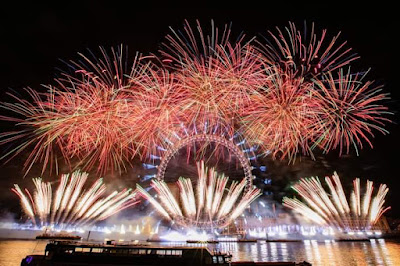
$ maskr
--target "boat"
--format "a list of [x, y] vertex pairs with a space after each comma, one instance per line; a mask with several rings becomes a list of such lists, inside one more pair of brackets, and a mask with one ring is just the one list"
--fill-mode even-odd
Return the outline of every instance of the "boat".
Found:
[[45, 232], [41, 234], [36, 236], [36, 239], [45, 240], [43, 239], [52, 240], [58, 240], [56, 239], [63, 240], [81, 240], [82, 237], [78, 235], [71, 235], [67, 233], [54, 233], [52, 234]]
[[112, 245], [95, 243], [85, 243], [74, 241], [51, 241], [46, 246], [44, 255], [29, 255], [21, 261], [21, 266], [29, 266], [33, 265], [40, 266], [45, 266], [94, 265], [186, 265], [194, 266], [201, 265], [271, 265], [294, 265], [312, 265], [310, 264], [297, 264], [293, 262], [262, 263], [252, 262], [231, 262], [232, 254], [213, 251], [204, 246], [193, 247], [183, 246], [144, 246], [124, 244], [121, 245], [117, 244]]
[[216, 244], [220, 242], [216, 240], [187, 240], [186, 243], [192, 243], [207, 244]]
[[205, 247], [172, 247], [120, 244], [111, 245], [107, 244], [85, 243], [74, 241], [52, 241], [46, 246], [44, 255], [30, 255], [22, 260], [21, 265], [30, 265], [45, 266], [52, 265], [56, 266], [79, 265], [176, 265], [210, 265], [214, 264], [225, 265], [230, 265], [232, 255], [225, 253], [219, 253], [213, 252]]
[[340, 242], [363, 242], [368, 241], [369, 243], [370, 239], [368, 238], [338, 238], [340, 239], [335, 239], [335, 241]]

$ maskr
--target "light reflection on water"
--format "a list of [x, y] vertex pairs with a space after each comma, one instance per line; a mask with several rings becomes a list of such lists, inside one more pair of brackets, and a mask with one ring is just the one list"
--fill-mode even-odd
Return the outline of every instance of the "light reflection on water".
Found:
[[286, 242], [236, 243], [220, 243], [215, 246], [222, 251], [231, 251], [234, 261], [252, 260], [253, 261], [293, 261], [298, 262], [307, 261], [315, 265], [395, 265], [400, 265], [400, 242], [388, 241], [380, 239], [367, 242], [338, 242], [332, 241], [318, 242], [314, 240], [310, 240], [301, 242]]
[[[400, 242], [390, 241], [386, 241], [382, 239], [378, 239], [367, 242], [336, 242], [332, 241], [318, 242], [314, 240], [309, 240], [301, 242], [272, 242], [242, 243], [226, 242], [208, 246], [211, 250], [216, 249], [224, 252], [228, 252], [232, 253], [234, 261], [293, 261], [298, 262], [307, 261], [315, 265], [393, 265], [400, 265]], [[25, 241], [19, 240], [5, 240], [0, 242], [0, 266], [20, 265], [21, 259], [27, 255], [35, 253], [43, 253], [45, 247], [47, 242], [30, 240]], [[177, 245], [177, 243], [165, 243], [162, 245]]]

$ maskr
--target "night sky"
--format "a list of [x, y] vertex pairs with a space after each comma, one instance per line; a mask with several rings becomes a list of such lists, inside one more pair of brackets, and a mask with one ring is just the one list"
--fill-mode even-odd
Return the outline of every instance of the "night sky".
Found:
[[[6, 7], [2, 7], [0, 18], [1, 55], [0, 64], [0, 101], [12, 101], [7, 92], [20, 92], [25, 86], [42, 90], [41, 84], [52, 84], [56, 69], [65, 66], [60, 60], [78, 59], [77, 52], [85, 52], [86, 48], [94, 51], [100, 46], [109, 47], [123, 44], [128, 46], [132, 57], [136, 51], [146, 54], [157, 51], [165, 35], [169, 33], [169, 25], [175, 29], [181, 29], [185, 18], [193, 25], [198, 18], [203, 26], [208, 27], [212, 18], [219, 27], [231, 22], [234, 37], [243, 32], [249, 37], [260, 34], [267, 36], [267, 30], [273, 30], [277, 26], [282, 28], [288, 25], [288, 21], [293, 21], [300, 27], [305, 22], [315, 22], [317, 29], [327, 28], [329, 38], [341, 31], [341, 41], [347, 40], [349, 45], [360, 57], [353, 69], [364, 70], [371, 68], [368, 78], [384, 85], [386, 91], [391, 94], [391, 100], [386, 103], [394, 114], [391, 118], [394, 122], [386, 127], [391, 133], [385, 136], [376, 132], [376, 137], [373, 141], [374, 149], [369, 148], [367, 143], [358, 157], [353, 152], [349, 155], [339, 158], [337, 152], [333, 152], [326, 156], [319, 155], [315, 163], [306, 158], [295, 164], [288, 166], [286, 162], [272, 162], [266, 159], [263, 163], [267, 165], [271, 179], [286, 189], [296, 178], [314, 175], [322, 176], [331, 174], [336, 169], [348, 184], [355, 177], [360, 177], [364, 185], [367, 178], [378, 183], [386, 183], [390, 189], [387, 205], [393, 206], [387, 215], [400, 218], [400, 194], [397, 190], [400, 183], [398, 151], [400, 150], [400, 132], [398, 123], [399, 95], [396, 80], [398, 74], [397, 61], [398, 43], [394, 40], [398, 34], [396, 8], [379, 2], [372, 6], [332, 2], [332, 4], [314, 5], [301, 4], [297, 5], [287, 4], [265, 6], [258, 2], [242, 1], [238, 5], [231, 2], [216, 4], [202, 1], [190, 6], [190, 0], [177, 4], [160, 4], [148, 1], [147, 6], [135, 4], [127, 5], [123, 2], [111, 1], [105, 3], [98, 1], [81, 1], [57, 6], [32, 2], [28, 3], [14, 1]], [[15, 182], [26, 186], [30, 182], [30, 178], [38, 175], [39, 171], [35, 169], [23, 180], [23, 156], [7, 163], [0, 161], [0, 214], [18, 213], [18, 199], [9, 190]], [[138, 170], [126, 174], [120, 179], [108, 177], [118, 187], [134, 182], [134, 177], [142, 173]], [[0, 130], [9, 130], [11, 125], [2, 122]], [[0, 153], [4, 153], [5, 147], [0, 147]]]

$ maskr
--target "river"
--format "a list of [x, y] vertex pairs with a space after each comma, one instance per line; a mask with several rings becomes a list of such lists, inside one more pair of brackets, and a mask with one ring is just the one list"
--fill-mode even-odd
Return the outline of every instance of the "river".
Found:
[[[309, 240], [301, 242], [267, 242], [245, 243], [221, 243], [216, 245], [210, 245], [210, 250], [215, 248], [221, 251], [231, 251], [234, 261], [252, 260], [253, 261], [297, 261], [295, 262], [307, 261], [315, 265], [343, 265], [347, 266], [356, 265], [400, 265], [400, 242], [381, 239], [374, 239], [366, 242], [334, 242], [332, 241], [320, 242]], [[47, 241], [23, 240], [0, 240], [0, 266], [11, 266], [20, 265], [21, 259], [30, 254], [43, 254]], [[165, 242], [164, 245], [172, 245]]]

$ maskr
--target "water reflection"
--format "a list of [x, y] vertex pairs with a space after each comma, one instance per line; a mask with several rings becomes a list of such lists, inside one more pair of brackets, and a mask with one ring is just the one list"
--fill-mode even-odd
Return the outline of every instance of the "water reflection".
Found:
[[273, 242], [270, 242], [269, 245], [269, 247], [271, 251], [271, 257], [272, 261], [278, 261], [278, 257], [277, 255], [278, 253], [277, 244]]
[[330, 240], [319, 242], [315, 240], [306, 240], [302, 242], [270, 242], [246, 243], [222, 243], [218, 244], [214, 247], [222, 251], [229, 251], [233, 254], [233, 261], [293, 261], [297, 262], [306, 261], [310, 262], [314, 265], [394, 265], [400, 265], [400, 243], [396, 242], [387, 242], [383, 239], [378, 239], [365, 242], [337, 242]]
[[310, 240], [305, 240], [304, 243], [304, 247], [306, 255], [306, 261], [311, 262], [309, 261], [313, 261], [313, 257], [311, 244]]
[[[216, 245], [207, 245], [212, 250], [216, 249], [225, 252], [230, 252], [233, 256], [233, 261], [256, 261], [260, 262], [277, 261], [293, 261], [298, 262], [307, 261], [315, 265], [386, 265], [400, 265], [400, 242], [390, 241], [386, 241], [382, 239], [378, 239], [365, 242], [337, 242], [329, 240], [321, 242], [313, 240], [308, 240], [301, 242], [268, 242], [262, 241], [255, 243], [250, 243], [222, 242]], [[0, 265], [19, 265], [22, 258], [29, 254], [40, 252], [43, 254], [46, 242], [30, 241], [14, 241], [0, 241]], [[181, 245], [186, 247], [187, 243], [158, 243], [157, 244], [172, 246]], [[189, 244], [192, 246], [198, 246], [206, 244]]]
[[[378, 245], [376, 243], [375, 239], [371, 240], [373, 241], [370, 241], [371, 248], [373, 252], [375, 259], [376, 257], [376, 262], [380, 265], [384, 264], [380, 254]], [[373, 260], [372, 260], [367, 261], [371, 263], [368, 264], [372, 264], [373, 262]], [[365, 245], [363, 248], [364, 250], [368, 248]]]
[[[381, 249], [385, 263], [388, 265], [395, 265], [392, 261], [387, 247], [386, 246], [386, 241], [385, 243], [384, 239], [378, 239], [378, 241], [381, 247]], [[400, 251], [400, 250], [398, 251], [399, 253]]]
[[281, 243], [280, 242], [281, 246], [282, 260], [285, 261], [287, 261], [289, 259], [288, 255], [287, 244], [285, 243]]
[[326, 252], [327, 256], [329, 261], [332, 261], [331, 265], [334, 266], [339, 265], [335, 262], [333, 248], [332, 243], [334, 243], [330, 240], [325, 240]]

